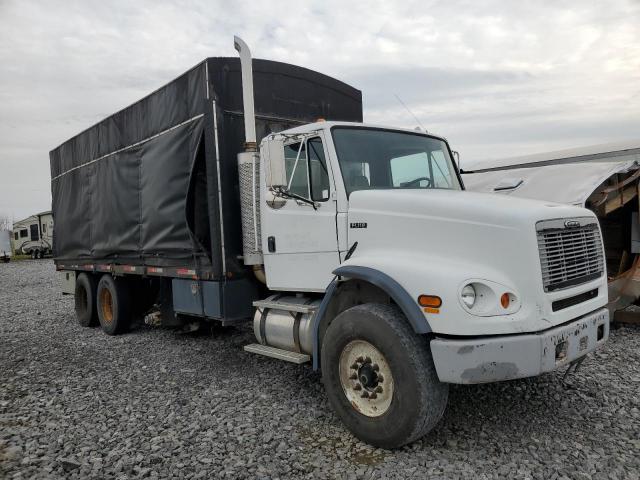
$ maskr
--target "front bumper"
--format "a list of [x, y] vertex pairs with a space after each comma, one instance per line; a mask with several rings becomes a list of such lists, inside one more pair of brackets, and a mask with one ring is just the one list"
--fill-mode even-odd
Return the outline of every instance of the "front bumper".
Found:
[[605, 307], [561, 326], [552, 328], [538, 333], [498, 336], [468, 339], [452, 339], [436, 338], [431, 341], [431, 349], [436, 370], [440, 381], [448, 383], [467, 384], [486, 383], [534, 376], [551, 371], [569, 363], [595, 350], [607, 340], [609, 333], [609, 312]]

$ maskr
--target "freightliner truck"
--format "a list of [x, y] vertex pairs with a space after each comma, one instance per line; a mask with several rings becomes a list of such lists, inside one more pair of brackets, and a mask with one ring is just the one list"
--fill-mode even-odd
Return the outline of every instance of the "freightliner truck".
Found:
[[416, 440], [433, 428], [444, 413], [450, 384], [476, 384], [535, 376], [578, 362], [608, 339], [607, 286], [601, 232], [595, 214], [583, 208], [465, 191], [448, 141], [431, 133], [362, 123], [361, 93], [348, 85], [310, 70], [277, 62], [253, 59], [245, 42], [234, 39], [240, 58], [209, 58], [174, 81], [74, 137], [51, 152], [55, 263], [63, 278], [64, 292], [75, 294], [75, 311], [81, 326], [99, 325], [109, 335], [125, 332], [132, 319], [143, 315], [165, 325], [190, 325], [197, 321], [232, 325], [252, 319], [256, 342], [245, 346], [246, 351], [319, 369], [334, 412], [357, 437], [376, 446], [394, 448]]

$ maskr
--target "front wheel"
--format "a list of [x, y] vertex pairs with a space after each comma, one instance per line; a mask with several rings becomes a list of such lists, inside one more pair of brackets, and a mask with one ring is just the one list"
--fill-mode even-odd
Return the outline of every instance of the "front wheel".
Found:
[[445, 409], [448, 396], [448, 385], [441, 383], [436, 374], [429, 346], [425, 338], [413, 332], [402, 312], [396, 306], [383, 304], [363, 304], [342, 312], [329, 326], [322, 342], [322, 361], [323, 381], [330, 402], [337, 415], [352, 433], [362, 440], [375, 446], [385, 448], [396, 448], [412, 442], [423, 436], [437, 424]]

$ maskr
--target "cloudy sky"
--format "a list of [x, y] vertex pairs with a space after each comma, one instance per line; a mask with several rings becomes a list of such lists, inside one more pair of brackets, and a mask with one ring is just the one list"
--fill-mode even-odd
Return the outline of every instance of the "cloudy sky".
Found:
[[640, 0], [574, 1], [376, 1], [351, 2], [328, 0], [310, 2], [174, 1], [56, 1], [0, 0], [0, 213], [18, 218], [50, 208], [49, 150], [85, 128], [162, 85], [208, 56], [234, 56], [232, 34], [239, 34], [249, 43], [255, 57], [295, 63], [336, 77], [363, 90], [365, 121], [410, 127], [417, 123], [396, 98], [397, 94], [427, 129], [446, 136], [465, 162], [640, 138]]

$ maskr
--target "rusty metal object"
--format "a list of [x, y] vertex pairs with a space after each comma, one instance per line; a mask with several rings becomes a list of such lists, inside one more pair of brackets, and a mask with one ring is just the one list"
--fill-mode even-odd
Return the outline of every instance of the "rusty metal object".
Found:
[[623, 309], [636, 301], [640, 296], [640, 255], [635, 255], [633, 263], [630, 269], [623, 273], [609, 280], [608, 288], [609, 294], [609, 302], [607, 306], [609, 310], [611, 318], [614, 318], [614, 312]]

